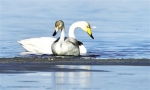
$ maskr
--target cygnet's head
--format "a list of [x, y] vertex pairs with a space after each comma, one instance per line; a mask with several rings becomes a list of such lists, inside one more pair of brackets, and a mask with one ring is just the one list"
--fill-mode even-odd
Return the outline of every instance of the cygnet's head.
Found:
[[80, 21], [76, 23], [78, 25], [76, 26], [82, 29], [86, 32], [87, 32], [89, 36], [93, 39], [94, 39], [93, 34], [92, 36], [92, 31], [89, 23], [85, 21]]
[[60, 30], [64, 29], [64, 22], [61, 20], [57, 20], [55, 23], [55, 30], [53, 34], [54, 37], [60, 29], [62, 29]]

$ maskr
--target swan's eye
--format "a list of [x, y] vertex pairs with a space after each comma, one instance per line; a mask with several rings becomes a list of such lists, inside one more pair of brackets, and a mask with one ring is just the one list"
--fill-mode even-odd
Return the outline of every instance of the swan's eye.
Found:
[[87, 26], [87, 28], [90, 28], [90, 26]]

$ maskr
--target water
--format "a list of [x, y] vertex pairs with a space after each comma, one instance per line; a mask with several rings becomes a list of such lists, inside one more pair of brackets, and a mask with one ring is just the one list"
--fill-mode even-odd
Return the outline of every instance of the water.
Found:
[[[75, 1], [65, 0], [61, 1], [57, 0], [12, 0], [0, 0], [0, 57], [12, 57], [19, 56], [19, 53], [25, 51], [16, 41], [29, 38], [38, 37], [51, 37], [54, 30], [54, 24], [56, 20], [62, 20], [65, 22], [66, 32], [72, 23], [83, 20], [88, 21], [91, 25], [93, 33], [94, 40], [89, 37], [85, 32], [79, 29], [75, 30], [75, 35], [77, 39], [83, 42], [88, 51], [88, 54], [101, 55], [96, 58], [150, 58], [150, 30], [149, 26], [150, 16], [149, 14], [150, 6], [149, 0], [112, 0], [101, 0]], [[41, 71], [29, 70], [19, 73], [20, 71], [13, 73], [0, 73], [0, 88], [3, 90], [36, 90], [73, 90], [112, 90], [112, 88], [115, 90], [146, 90], [150, 89], [149, 85], [150, 81], [149, 76], [149, 67], [136, 66], [56, 66], [59, 70], [52, 69], [52, 71]], [[59, 32], [56, 37], [60, 36]]]
[[[15, 0], [10, 2], [9, 0], [5, 1], [6, 0], [1, 0], [1, 11], [0, 16], [1, 20], [0, 39], [0, 57], [11, 57], [18, 56], [20, 52], [26, 51], [15, 41], [29, 38], [38, 37], [51, 37], [54, 30], [54, 24], [56, 20], [62, 20], [65, 22], [66, 30], [67, 31], [72, 23], [83, 20], [87, 21], [91, 24], [93, 35], [96, 38], [93, 40], [83, 31], [79, 29], [75, 30], [75, 34], [78, 40], [82, 41], [89, 52], [100, 55], [99, 59], [100, 58], [150, 58], [150, 40], [149, 19], [150, 21], [149, 9], [150, 9], [148, 0], [142, 1], [133, 0], [131, 1], [113, 1], [109, 0], [105, 1], [81, 1], [79, 3], [75, 1], [50, 1], [46, 0], [42, 1], [38, 0], [39, 1], [33, 0], [25, 0], [19, 1]], [[61, 36], [58, 33], [56, 37]]]

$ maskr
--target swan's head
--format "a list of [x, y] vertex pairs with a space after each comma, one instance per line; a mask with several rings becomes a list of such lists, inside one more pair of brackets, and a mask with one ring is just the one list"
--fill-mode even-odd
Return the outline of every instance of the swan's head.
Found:
[[55, 30], [53, 34], [53, 36], [55, 36], [59, 30], [60, 28], [61, 30], [64, 29], [64, 22], [61, 20], [57, 20], [55, 23]]
[[88, 35], [93, 39], [94, 39], [93, 34], [92, 36], [92, 31], [89, 23], [85, 21], [82, 21], [78, 22], [79, 27], [85, 31], [85, 33], [86, 31]]

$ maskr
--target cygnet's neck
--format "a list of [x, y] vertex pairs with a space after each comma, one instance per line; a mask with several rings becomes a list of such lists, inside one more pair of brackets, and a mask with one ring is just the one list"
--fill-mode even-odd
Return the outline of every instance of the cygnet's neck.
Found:
[[61, 31], [61, 33], [60, 37], [59, 42], [63, 42], [65, 37], [65, 27], [63, 27]]
[[80, 27], [80, 22], [76, 22], [72, 24], [69, 29], [69, 37], [75, 38], [74, 31], [77, 27]]

